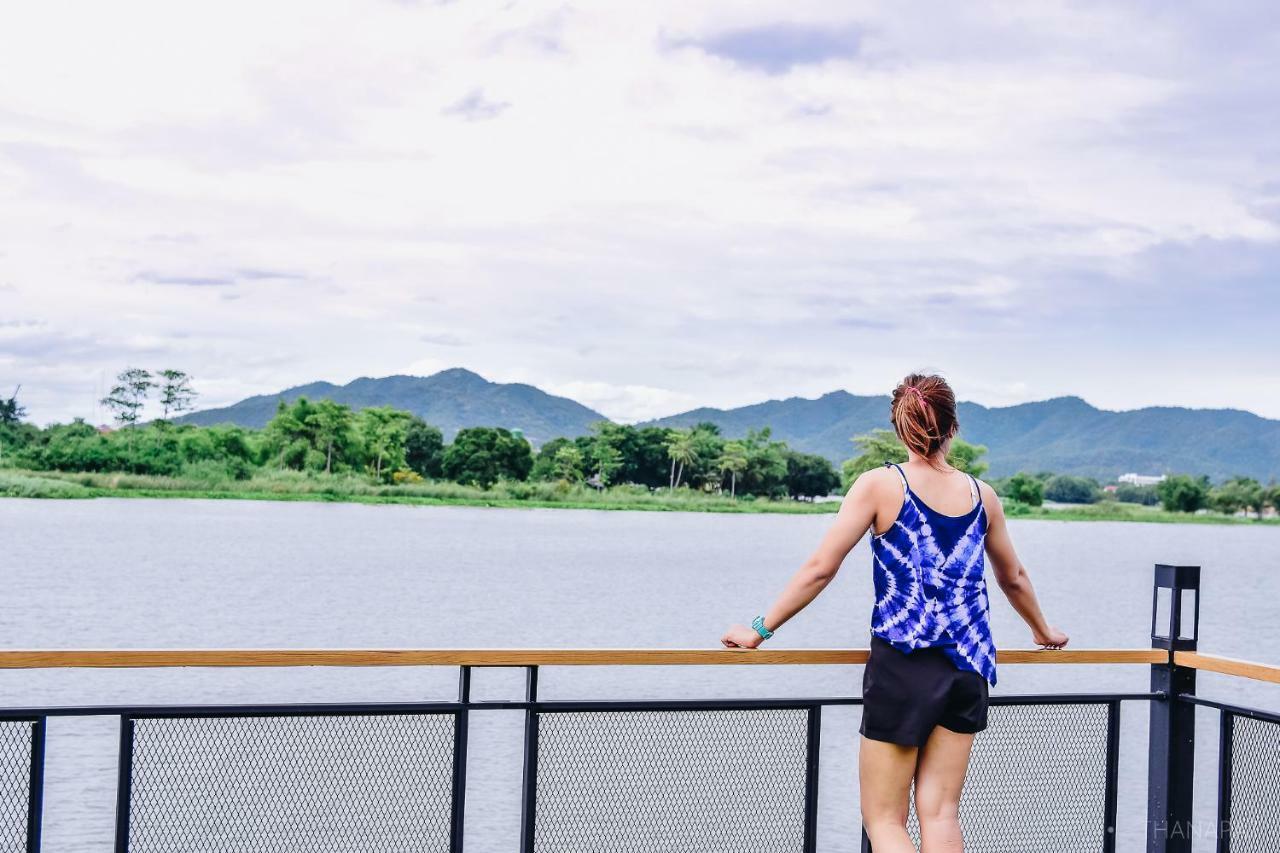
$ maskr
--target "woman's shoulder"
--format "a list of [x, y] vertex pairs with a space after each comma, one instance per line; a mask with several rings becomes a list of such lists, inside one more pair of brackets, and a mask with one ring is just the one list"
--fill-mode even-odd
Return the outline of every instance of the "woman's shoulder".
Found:
[[863, 472], [856, 477], [852, 485], [857, 486], [860, 482], [865, 486], [875, 487], [884, 483], [900, 483], [901, 481], [898, 474], [890, 464], [882, 464]]
[[[891, 466], [881, 465], [874, 468], [869, 469], [856, 476], [847, 491], [846, 496], [878, 497], [886, 493], [890, 483], [900, 483], [898, 476]], [[899, 484], [896, 488], [901, 492], [901, 488]]]
[[998, 494], [992, 486], [984, 480], [974, 477], [978, 487], [979, 495], [984, 507], [988, 512], [995, 511], [999, 512], [1002, 511], [1002, 504]]

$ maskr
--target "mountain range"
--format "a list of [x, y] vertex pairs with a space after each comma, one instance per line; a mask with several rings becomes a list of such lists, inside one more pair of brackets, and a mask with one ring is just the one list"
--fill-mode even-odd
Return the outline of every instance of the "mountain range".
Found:
[[[1280, 422], [1239, 410], [1154, 407], [1125, 411], [1100, 410], [1079, 397], [1068, 396], [1004, 407], [989, 407], [968, 401], [957, 404], [963, 439], [988, 446], [989, 476], [1045, 470], [1111, 479], [1127, 471], [1148, 474], [1183, 472], [1209, 475], [1215, 482], [1241, 473], [1265, 481], [1280, 477]], [[568, 398], [554, 396], [528, 384], [493, 383], [470, 371], [456, 367], [427, 377], [404, 376], [361, 378], [344, 385], [316, 382], [246, 399], [230, 406], [191, 413], [178, 420], [201, 425], [232, 423], [260, 429], [273, 417], [279, 400], [328, 399], [357, 408], [387, 405], [408, 410], [440, 428], [448, 439], [466, 426], [492, 425], [519, 428], [536, 445], [558, 436], [579, 436], [606, 416]], [[855, 453], [851, 437], [888, 425], [888, 395], [854, 395], [840, 389], [814, 399], [795, 397], [729, 409], [699, 408], [641, 424], [679, 428], [712, 421], [728, 436], [742, 436], [749, 429], [771, 427], [773, 435], [799, 450], [820, 454], [837, 463]]]
[[363, 377], [341, 386], [322, 381], [289, 388], [277, 393], [250, 397], [227, 407], [194, 412], [176, 420], [199, 425], [230, 423], [252, 428], [263, 428], [275, 414], [280, 400], [291, 403], [302, 396], [311, 400], [328, 399], [357, 409], [387, 405], [409, 411], [441, 429], [448, 441], [463, 427], [484, 425], [520, 428], [535, 446], [558, 436], [574, 436], [586, 433], [592, 423], [608, 419], [603, 415], [568, 398], [553, 396], [531, 385], [495, 383], [463, 368], [453, 368], [425, 377], [400, 375], [378, 378]]

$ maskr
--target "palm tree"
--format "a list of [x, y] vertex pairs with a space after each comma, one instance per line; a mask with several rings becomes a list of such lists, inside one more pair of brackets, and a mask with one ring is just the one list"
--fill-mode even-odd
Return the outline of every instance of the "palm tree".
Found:
[[737, 441], [725, 442], [722, 454], [718, 461], [719, 469], [723, 472], [729, 472], [731, 477], [731, 498], [736, 498], [736, 478], [739, 473], [746, 470], [748, 463], [747, 451], [745, 445]]
[[692, 431], [674, 431], [666, 443], [667, 453], [671, 460], [670, 489], [678, 488], [686, 465], [690, 465], [697, 460], [697, 454], [693, 439]]

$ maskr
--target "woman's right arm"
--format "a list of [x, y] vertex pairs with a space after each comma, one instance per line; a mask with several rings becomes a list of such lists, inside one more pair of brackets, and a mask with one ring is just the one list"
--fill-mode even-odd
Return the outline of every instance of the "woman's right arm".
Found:
[[1064, 647], [1069, 640], [1068, 635], [1049, 624], [1043, 614], [1028, 572], [1019, 559], [1014, 548], [1000, 500], [987, 484], [983, 483], [983, 497], [988, 519], [986, 538], [986, 552], [991, 561], [997, 583], [1013, 607], [1032, 631], [1033, 641], [1044, 648], [1057, 649]]

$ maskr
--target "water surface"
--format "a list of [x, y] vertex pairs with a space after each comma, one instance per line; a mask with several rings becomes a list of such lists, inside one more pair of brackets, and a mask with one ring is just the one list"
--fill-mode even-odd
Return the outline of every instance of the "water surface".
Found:
[[[537, 510], [184, 500], [0, 501], [5, 596], [0, 597], [0, 629], [7, 648], [572, 647], [712, 647], [729, 621], [748, 621], [764, 609], [831, 522], [830, 516]], [[1204, 566], [1201, 648], [1232, 656], [1279, 661], [1280, 528], [1013, 520], [1013, 537], [1051, 616], [1079, 647], [1147, 647], [1153, 565], [1156, 561]], [[443, 668], [319, 669], [289, 670], [98, 670], [0, 673], [6, 705], [378, 701], [452, 698], [457, 671]], [[541, 675], [545, 698], [614, 698], [851, 695], [860, 687], [861, 667], [641, 668], [632, 669], [546, 668]], [[106, 718], [50, 721], [45, 849], [81, 853], [111, 849], [117, 721]], [[472, 715], [467, 849], [476, 853], [504, 853], [517, 848], [520, 715], [492, 711]], [[870, 552], [864, 541], [823, 596], [770, 641], [774, 648], [866, 646], [871, 603]], [[820, 850], [841, 853], [858, 849], [854, 769], [857, 709], [824, 712]], [[998, 692], [1147, 690], [1146, 667], [1003, 666]], [[1121, 850], [1142, 846], [1147, 707], [1132, 702], [1124, 707]], [[1211, 821], [1217, 715], [1201, 711], [1198, 785], [1202, 816]], [[1200, 692], [1280, 709], [1280, 691], [1203, 675]], [[995, 640], [1004, 647], [1028, 646], [1029, 635], [998, 592], [993, 596]], [[476, 673], [477, 698], [515, 697], [522, 687], [518, 670], [487, 670]]]

